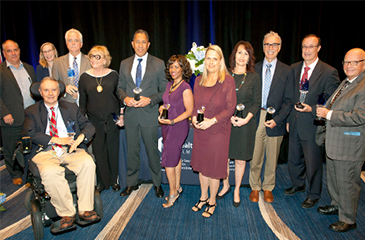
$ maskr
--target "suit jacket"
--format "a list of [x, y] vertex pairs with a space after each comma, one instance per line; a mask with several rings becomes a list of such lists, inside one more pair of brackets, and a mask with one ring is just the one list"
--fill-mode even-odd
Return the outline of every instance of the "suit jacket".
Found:
[[[52, 70], [52, 75], [56, 80], [60, 80], [64, 82], [65, 86], [69, 85], [71, 83], [69, 83], [67, 71], [69, 67], [69, 55], [70, 53], [67, 54], [58, 58], [54, 60], [54, 62]], [[91, 68], [91, 64], [86, 54], [81, 54], [80, 72], [79, 73], [80, 76], [85, 71]], [[69, 94], [65, 93], [63, 96], [64, 100], [74, 103], [76, 102], [76, 99], [73, 99]]]
[[[12, 126], [22, 126], [24, 122], [24, 103], [22, 94], [18, 84], [11, 70], [7, 66], [5, 61], [0, 64], [0, 119], [1, 117], [0, 126], [10, 126], [3, 121], [3, 117], [9, 114], [11, 114], [14, 119], [14, 122]], [[22, 62], [24, 67], [28, 73], [31, 79], [31, 83], [36, 82], [36, 77], [34, 69], [32, 66], [26, 63]]]
[[[365, 161], [365, 70], [346, 88], [342, 92], [333, 104], [331, 108], [332, 112], [331, 120], [326, 122], [326, 139], [325, 143], [327, 156], [332, 159], [350, 161]], [[333, 94], [326, 105], [327, 108], [335, 94]], [[344, 84], [344, 80], [339, 87], [339, 88]]]
[[[286, 131], [286, 120], [290, 113], [293, 107], [294, 101], [294, 78], [292, 74], [291, 68], [287, 65], [278, 60], [277, 62], [272, 81], [267, 101], [267, 107], [272, 107], [276, 110], [273, 116], [273, 118], [277, 126], [272, 129], [266, 127], [266, 131], [267, 135], [271, 137], [276, 136], [281, 136], [285, 135]], [[255, 65], [255, 70], [259, 75], [262, 82], [262, 87], [264, 84], [264, 79], [262, 75], [263, 60]], [[259, 110], [257, 119], [260, 119], [260, 112]]]
[[[125, 126], [138, 126], [147, 127], [158, 126], [158, 117], [159, 113], [158, 110], [159, 104], [162, 100], [162, 96], [166, 88], [167, 80], [165, 74], [165, 65], [163, 61], [149, 54], [148, 53], [146, 69], [140, 87], [142, 89], [141, 96], [149, 97], [151, 100], [150, 104], [143, 108], [127, 107], [125, 111]], [[118, 96], [123, 103], [126, 97], [134, 97], [133, 89], [137, 87], [136, 86], [131, 75], [131, 71], [135, 55], [122, 61], [120, 65], [119, 74], [120, 72], [118, 87]]]
[[[46, 149], [50, 140], [52, 137], [49, 135], [45, 134], [48, 121], [48, 113], [43, 100], [42, 100], [29, 107], [25, 110], [25, 119], [24, 126], [22, 132], [22, 136], [30, 136], [32, 141], [32, 147], [31, 158], [35, 155], [40, 148]], [[75, 133], [76, 131], [75, 140], [80, 134], [84, 134], [85, 136], [84, 142], [77, 146], [81, 148], [87, 149], [86, 145], [90, 140], [95, 133], [95, 129], [91, 122], [82, 114], [76, 104], [67, 102], [68, 101], [59, 100], [59, 107], [64, 123], [66, 124], [68, 120], [75, 121]]]
[[49, 76], [49, 72], [48, 67], [43, 67], [42, 65], [38, 65], [36, 69], [36, 81], [39, 82], [45, 77], [48, 77]]
[[[316, 117], [316, 107], [318, 100], [319, 95], [325, 92], [327, 96], [330, 96], [336, 89], [340, 83], [338, 75], [338, 71], [334, 68], [323, 62], [319, 60], [312, 73], [309, 79], [309, 88], [308, 93], [305, 99], [305, 103], [311, 106], [313, 112], [304, 112], [302, 113], [297, 111], [293, 108], [290, 114], [289, 119], [289, 131], [293, 133], [295, 125], [300, 138], [307, 141], [313, 141], [316, 134], [317, 127], [313, 124], [313, 121]], [[301, 77], [301, 70], [304, 63], [303, 61], [291, 65], [294, 78], [295, 76], [294, 85], [295, 83], [294, 98], [294, 102], [298, 102], [300, 97], [299, 86], [300, 81]]]

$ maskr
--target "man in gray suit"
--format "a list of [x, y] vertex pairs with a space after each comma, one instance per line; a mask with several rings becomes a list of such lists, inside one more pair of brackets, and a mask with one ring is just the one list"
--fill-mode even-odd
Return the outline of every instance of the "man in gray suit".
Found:
[[[81, 32], [75, 29], [71, 29], [66, 32], [65, 37], [66, 43], [69, 53], [54, 60], [52, 72], [52, 76], [57, 80], [62, 80], [66, 87], [66, 92], [63, 97], [66, 101], [74, 103], [78, 103], [78, 83], [80, 75], [85, 71], [91, 68], [90, 62], [87, 56], [80, 51], [83, 45], [83, 38]], [[69, 80], [68, 71], [70, 68], [73, 70], [75, 77]]]
[[[145, 145], [149, 162], [149, 166], [156, 196], [162, 198], [164, 193], [161, 187], [161, 170], [160, 159], [158, 151], [158, 105], [162, 100], [162, 96], [166, 88], [167, 81], [165, 75], [165, 65], [163, 61], [147, 53], [148, 49], [150, 45], [148, 32], [140, 29], [135, 32], [133, 37], [132, 46], [136, 54], [124, 60], [120, 63], [120, 75], [118, 87], [118, 94], [122, 102], [126, 105], [125, 114], [125, 126], [127, 142], [127, 187], [121, 192], [120, 196], [128, 196], [133, 191], [138, 189], [138, 178], [140, 166], [140, 142], [141, 136]], [[133, 90], [137, 87], [142, 89], [139, 100], [134, 98], [134, 94]]]
[[327, 184], [329, 193], [332, 200], [331, 205], [317, 208], [319, 212], [326, 215], [339, 214], [339, 220], [329, 226], [332, 231], [343, 232], [356, 228], [356, 214], [359, 201], [361, 186], [361, 169], [365, 159], [365, 55], [365, 50], [358, 48], [354, 48], [346, 53], [343, 63], [343, 68], [347, 77], [328, 100], [325, 108], [317, 108], [317, 117], [327, 118], [326, 125], [326, 136], [325, 145], [327, 156], [326, 167], [327, 165]]
[[[258, 114], [259, 124], [256, 132], [254, 152], [252, 160], [250, 164], [250, 170], [249, 181], [252, 190], [249, 199], [253, 202], [258, 202], [259, 196], [259, 192], [262, 188], [264, 192], [264, 200], [270, 203], [274, 201], [272, 191], [275, 186], [276, 171], [281, 142], [286, 132], [286, 120], [293, 106], [294, 90], [294, 80], [292, 76], [291, 68], [277, 59], [277, 56], [281, 48], [281, 37], [276, 33], [271, 31], [264, 36], [263, 45], [263, 49], [265, 56], [264, 60], [255, 65], [255, 71], [259, 74], [262, 81], [262, 97], [261, 110]], [[273, 119], [266, 121], [265, 119], [268, 107], [272, 107], [276, 110], [273, 115]], [[266, 158], [264, 176], [263, 182], [261, 184], [261, 173], [266, 151]]]
[[13, 184], [20, 185], [23, 183], [22, 178], [23, 171], [20, 165], [12, 160], [13, 155], [16, 147], [16, 143], [21, 139], [21, 132], [24, 121], [24, 109], [34, 103], [29, 90], [30, 86], [36, 79], [34, 68], [26, 63], [20, 61], [20, 50], [18, 44], [11, 40], [7, 40], [2, 44], [3, 54], [6, 60], [1, 64], [0, 73], [0, 115], [2, 131], [3, 147], [6, 167], [13, 179]]

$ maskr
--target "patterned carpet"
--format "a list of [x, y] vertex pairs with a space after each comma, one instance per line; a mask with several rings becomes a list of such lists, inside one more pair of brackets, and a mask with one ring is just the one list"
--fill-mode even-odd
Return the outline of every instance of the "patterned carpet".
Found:
[[[330, 224], [338, 220], [338, 216], [324, 216], [316, 212], [317, 207], [329, 204], [330, 200], [327, 190], [324, 176], [322, 198], [315, 208], [305, 210], [300, 207], [301, 202], [305, 199], [305, 193], [299, 193], [293, 196], [285, 196], [282, 191], [290, 185], [289, 177], [286, 164], [279, 164], [277, 171], [277, 185], [273, 193], [276, 200], [271, 204], [265, 203], [261, 192], [259, 204], [247, 200], [250, 193], [250, 188], [241, 188], [241, 204], [237, 209], [232, 205], [233, 197], [232, 192], [223, 199], [217, 201], [218, 205], [212, 218], [206, 219], [201, 216], [202, 211], [195, 213], [190, 209], [199, 198], [200, 192], [199, 186], [183, 185], [184, 191], [176, 205], [168, 209], [163, 209], [161, 205], [165, 200], [156, 198], [151, 184], [143, 184], [138, 191], [133, 192], [128, 198], [119, 197], [119, 192], [114, 192], [110, 190], [103, 191], [101, 195], [104, 209], [104, 217], [101, 222], [85, 228], [78, 227], [75, 231], [56, 236], [51, 234], [48, 228], [44, 228], [44, 239], [128, 239], [263, 239], [365, 239], [365, 193], [363, 182], [357, 218], [357, 229], [344, 233], [336, 233], [327, 228]], [[25, 209], [23, 204], [26, 187], [19, 188], [13, 185], [9, 175], [4, 167], [0, 167], [0, 191], [5, 192], [8, 196], [15, 196], [2, 205], [8, 210], [0, 213], [0, 239], [34, 239], [29, 214]], [[163, 189], [168, 193], [168, 186], [163, 184]], [[0, 162], [0, 166], [4, 164]]]

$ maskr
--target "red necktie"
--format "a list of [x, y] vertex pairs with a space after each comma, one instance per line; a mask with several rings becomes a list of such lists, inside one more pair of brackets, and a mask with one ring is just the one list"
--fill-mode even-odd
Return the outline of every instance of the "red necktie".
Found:
[[308, 67], [304, 67], [304, 72], [301, 79], [301, 83], [299, 84], [303, 85], [305, 81], [306, 78], [308, 81], [308, 71], [311, 69]]
[[[50, 136], [54, 137], [58, 137], [58, 131], [56, 126], [57, 126], [56, 118], [55, 114], [54, 107], [52, 107], [50, 108], [51, 112], [50, 127]], [[62, 146], [58, 144], [53, 144], [52, 146], [52, 150], [55, 150], [56, 146], [62, 148]]]

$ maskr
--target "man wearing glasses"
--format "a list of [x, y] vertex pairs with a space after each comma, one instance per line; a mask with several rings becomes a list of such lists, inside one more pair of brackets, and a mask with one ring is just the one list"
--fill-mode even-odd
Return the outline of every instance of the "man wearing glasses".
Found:
[[331, 205], [317, 208], [319, 213], [326, 215], [338, 214], [340, 220], [328, 226], [332, 231], [343, 232], [356, 228], [356, 214], [359, 201], [361, 186], [361, 178], [360, 180], [361, 168], [365, 159], [365, 144], [364, 146], [365, 125], [365, 50], [358, 48], [354, 48], [346, 53], [343, 63], [343, 68], [347, 77], [329, 99], [326, 104], [325, 108], [317, 108], [317, 116], [322, 117], [327, 119], [326, 126], [326, 138], [325, 145], [327, 156], [326, 162], [327, 172], [327, 184], [329, 193], [332, 200]]
[[[316, 111], [319, 95], [325, 93], [327, 97], [332, 94], [340, 83], [337, 70], [318, 59], [318, 53], [321, 48], [320, 38], [313, 33], [304, 37], [302, 44], [302, 57], [305, 60], [291, 65], [295, 81], [294, 101], [297, 102], [300, 98], [300, 89], [301, 83], [306, 82], [309, 84], [308, 92], [302, 104], [302, 107], [295, 105], [289, 116], [289, 142], [288, 165], [292, 185], [284, 191], [284, 194], [291, 195], [307, 190], [307, 195], [305, 201], [300, 205], [304, 208], [312, 208], [319, 200], [321, 196], [322, 176], [323, 165], [321, 155], [322, 147], [317, 145], [315, 139], [317, 127], [312, 123], [316, 117]], [[306, 178], [308, 185], [306, 189], [305, 182]]]
[[[277, 56], [281, 49], [281, 37], [276, 33], [271, 31], [264, 36], [263, 45], [263, 49], [265, 56], [264, 60], [255, 65], [255, 71], [259, 74], [262, 81], [262, 97], [261, 110], [258, 117], [259, 121], [258, 128], [256, 132], [254, 151], [252, 160], [250, 164], [250, 170], [249, 181], [252, 190], [249, 199], [253, 202], [258, 202], [260, 189], [264, 190], [264, 200], [269, 203], [273, 202], [274, 198], [272, 192], [275, 186], [275, 179], [278, 156], [279, 156], [281, 142], [286, 132], [286, 120], [293, 106], [294, 90], [294, 80], [291, 72], [291, 68], [277, 59]], [[271, 107], [276, 110], [273, 115], [273, 119], [266, 121], [267, 109]], [[261, 184], [261, 174], [265, 152], [266, 158], [264, 176], [263, 182]]]
[[[87, 56], [80, 51], [83, 45], [83, 38], [81, 32], [75, 29], [71, 29], [66, 32], [65, 37], [66, 43], [69, 53], [54, 60], [54, 65], [52, 71], [52, 76], [57, 80], [63, 81], [66, 87], [66, 92], [63, 97], [64, 97], [66, 101], [74, 103], [78, 101], [79, 96], [78, 91], [78, 86], [79, 78], [83, 72], [91, 68], [90, 62]], [[73, 76], [68, 76], [71, 74]]]

